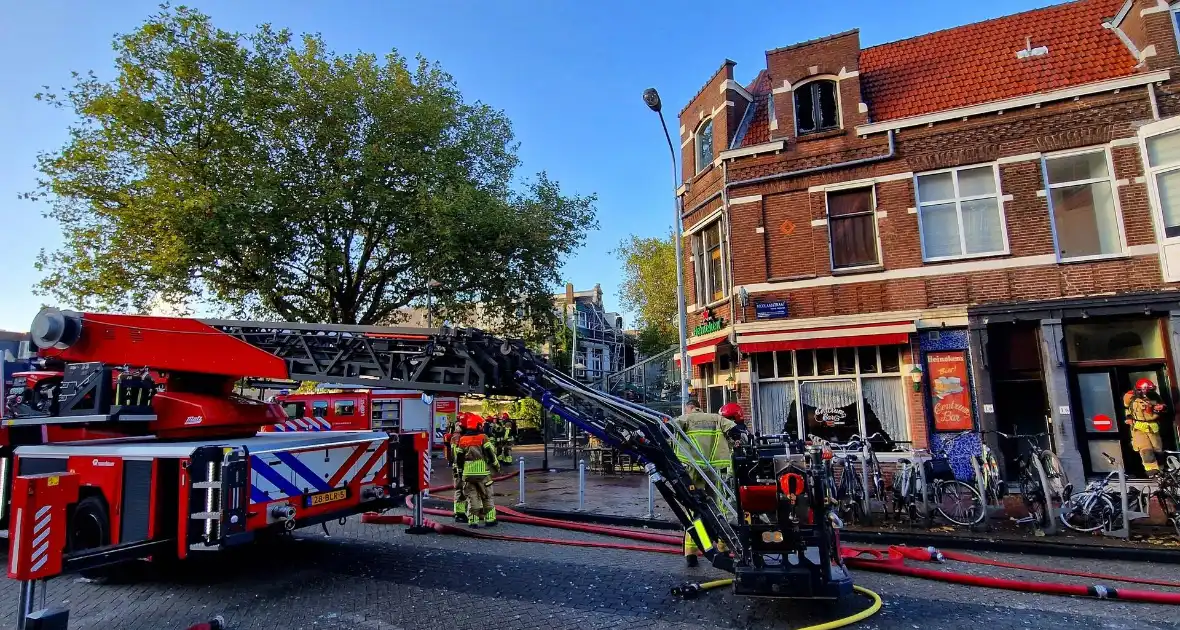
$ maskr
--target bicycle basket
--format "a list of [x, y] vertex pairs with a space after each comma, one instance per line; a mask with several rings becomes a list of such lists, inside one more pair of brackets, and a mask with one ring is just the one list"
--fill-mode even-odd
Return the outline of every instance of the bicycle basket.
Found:
[[942, 480], [947, 481], [954, 480], [955, 476], [948, 458], [944, 457], [936, 457], [924, 462], [925, 474], [928, 481]]

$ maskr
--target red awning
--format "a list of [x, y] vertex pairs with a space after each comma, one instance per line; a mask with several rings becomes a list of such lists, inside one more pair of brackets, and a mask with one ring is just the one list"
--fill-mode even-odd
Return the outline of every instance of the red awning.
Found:
[[799, 350], [877, 345], [892, 345], [908, 343], [910, 334], [916, 331], [915, 322], [888, 322], [842, 327], [821, 327], [781, 331], [752, 332], [738, 335], [738, 347], [745, 354], [785, 350]]
[[[725, 340], [725, 336], [707, 341], [687, 345], [687, 352], [691, 361], [691, 365], [696, 366], [713, 362], [716, 357], [716, 347], [718, 343]], [[675, 356], [675, 361], [679, 364], [681, 359], [678, 352]]]

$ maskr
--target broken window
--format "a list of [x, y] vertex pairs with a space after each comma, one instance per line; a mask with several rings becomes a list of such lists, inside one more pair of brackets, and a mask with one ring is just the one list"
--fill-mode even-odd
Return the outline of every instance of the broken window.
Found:
[[801, 135], [840, 127], [837, 97], [836, 93], [837, 83], [831, 80], [819, 80], [799, 86], [794, 92], [794, 98], [797, 132]]

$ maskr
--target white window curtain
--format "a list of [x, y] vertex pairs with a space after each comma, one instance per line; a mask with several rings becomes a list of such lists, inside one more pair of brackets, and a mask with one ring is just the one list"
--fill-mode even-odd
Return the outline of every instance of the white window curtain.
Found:
[[893, 441], [909, 441], [909, 435], [905, 409], [904, 384], [901, 378], [864, 378], [861, 383], [865, 403], [866, 429], [870, 434], [875, 431], [874, 427], [868, 426], [874, 415], [884, 431]]
[[796, 398], [796, 387], [794, 382], [766, 382], [758, 384], [759, 408], [759, 425], [755, 428], [759, 433], [768, 434], [778, 434], [784, 431], [798, 438], [798, 430], [797, 423], [787, 424]]

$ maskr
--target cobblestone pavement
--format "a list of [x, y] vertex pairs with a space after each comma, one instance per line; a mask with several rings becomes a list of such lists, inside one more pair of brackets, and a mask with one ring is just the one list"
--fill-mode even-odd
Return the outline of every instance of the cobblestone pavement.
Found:
[[[234, 629], [333, 630], [595, 628], [797, 628], [850, 613], [865, 605], [858, 597], [830, 605], [746, 599], [718, 590], [696, 601], [679, 601], [668, 590], [681, 582], [720, 576], [712, 569], [686, 569], [678, 556], [576, 547], [478, 540], [442, 535], [410, 536], [401, 526], [363, 525], [355, 518], [342, 526], [332, 525], [327, 539], [316, 529], [300, 533], [297, 537], [205, 556], [178, 565], [168, 574], [145, 572], [103, 586], [75, 578], [61, 578], [49, 584], [49, 601], [71, 608], [71, 629], [178, 630], [221, 613]], [[988, 626], [988, 630], [1043, 628], [1180, 628], [1172, 608], [983, 590], [859, 572], [857, 582], [880, 593], [887, 603], [881, 613], [857, 627], [908, 630]], [[1115, 573], [1168, 577], [1176, 572], [1173, 566], [1025, 557], [1024, 562]], [[494, 532], [584, 540], [604, 540], [596, 536], [505, 523]], [[0, 597], [15, 609], [18, 585], [6, 580], [0, 587]], [[2, 628], [13, 628], [12, 616], [5, 614]], [[988, 575], [1015, 575], [987, 569]]]

